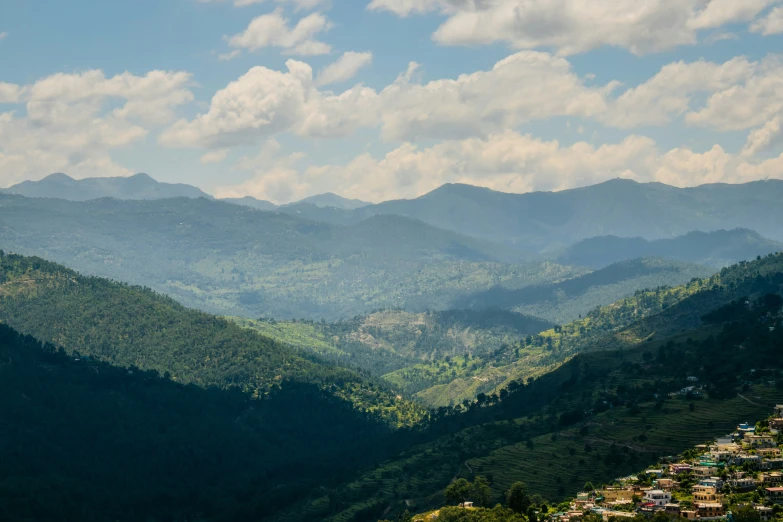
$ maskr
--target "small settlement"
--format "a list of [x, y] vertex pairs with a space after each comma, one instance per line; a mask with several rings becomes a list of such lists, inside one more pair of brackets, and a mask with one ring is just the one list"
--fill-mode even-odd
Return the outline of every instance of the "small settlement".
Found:
[[770, 418], [756, 425], [740, 424], [735, 431], [708, 444], [699, 446], [678, 459], [668, 459], [667, 463], [634, 476], [618, 478], [612, 484], [593, 491], [579, 493], [567, 512], [560, 512], [548, 515], [551, 522], [565, 522], [580, 518], [589, 513], [599, 514], [605, 522], [612, 518], [633, 518], [640, 514], [651, 517], [657, 512], [692, 520], [726, 520], [732, 522], [731, 510], [750, 505], [757, 510], [763, 522], [767, 522], [783, 511], [783, 459], [781, 452], [783, 437], [783, 405], [778, 405]]

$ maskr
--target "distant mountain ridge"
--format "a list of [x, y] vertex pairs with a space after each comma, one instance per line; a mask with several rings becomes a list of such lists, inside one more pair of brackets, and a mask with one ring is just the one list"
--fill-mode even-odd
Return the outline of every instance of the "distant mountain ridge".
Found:
[[326, 212], [316, 208], [297, 209], [303, 217], [340, 224], [352, 224], [374, 214], [395, 214], [414, 218], [437, 227], [488, 240], [506, 244], [522, 250], [544, 252], [562, 248], [582, 240], [598, 236], [643, 237], [648, 240], [665, 239], [699, 230], [708, 232], [723, 229], [747, 228], [778, 241], [783, 241], [783, 229], [778, 224], [783, 221], [783, 180], [769, 180], [734, 185], [714, 184], [688, 188], [678, 188], [659, 183], [640, 183], [626, 179], [614, 179], [600, 184], [557, 192], [505, 193], [465, 184], [446, 184], [416, 199], [387, 201], [353, 210]]
[[370, 203], [361, 200], [346, 198], [330, 192], [320, 194], [308, 197], [291, 204], [300, 203], [308, 203], [320, 208], [328, 207], [348, 210], [352, 210], [370, 205]]
[[102, 198], [109, 198], [133, 200], [147, 200], [164, 199], [180, 197], [191, 198], [211, 198], [212, 196], [191, 185], [159, 182], [148, 175], [142, 173], [127, 177], [88, 178], [78, 180], [62, 173], [54, 173], [38, 181], [26, 181], [2, 190], [1, 192], [35, 198], [53, 198], [74, 201], [84, 201]]
[[771, 253], [783, 251], [783, 243], [767, 239], [754, 231], [745, 229], [734, 229], [709, 232], [693, 232], [673, 238], [650, 241], [640, 237], [630, 238], [622, 238], [615, 236], [602, 236], [583, 240], [571, 246], [561, 255], [555, 259], [561, 263], [597, 268], [621, 261], [642, 257], [658, 257], [719, 267], [730, 265], [742, 260], [748, 260]]

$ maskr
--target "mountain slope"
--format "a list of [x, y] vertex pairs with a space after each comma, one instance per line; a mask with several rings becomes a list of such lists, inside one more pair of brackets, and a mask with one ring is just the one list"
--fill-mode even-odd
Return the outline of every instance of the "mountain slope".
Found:
[[599, 268], [619, 261], [641, 257], [656, 257], [713, 266], [718, 268], [732, 264], [742, 260], [748, 260], [774, 252], [783, 251], [783, 243], [767, 239], [753, 231], [744, 229], [720, 230], [708, 233], [702, 232], [693, 232], [675, 238], [648, 241], [641, 237], [631, 238], [622, 238], [614, 236], [605, 236], [586, 239], [573, 245], [555, 259], [561, 263]]
[[230, 519], [234, 505], [250, 500], [258, 490], [266, 491], [267, 514], [289, 501], [286, 497], [305, 495], [313, 482], [321, 482], [346, 467], [344, 462], [363, 458], [356, 451], [371, 454], [386, 428], [354, 409], [352, 405], [310, 385], [287, 383], [261, 400], [251, 400], [245, 393], [180, 385], [151, 371], [127, 370], [83, 357], [74, 357], [0, 324], [0, 461], [0, 520], [79, 520], [84, 522], [155, 520]]
[[470, 295], [454, 303], [455, 307], [465, 307], [475, 309], [494, 307], [507, 308], [562, 324], [575, 320], [596, 307], [610, 304], [632, 294], [638, 290], [663, 286], [675, 286], [686, 283], [694, 278], [703, 278], [712, 274], [713, 270], [702, 266], [679, 262], [648, 258], [618, 262], [590, 273], [560, 282], [541, 285], [533, 285], [519, 289], [496, 288]]
[[158, 182], [146, 174], [138, 174], [128, 177], [74, 179], [62, 173], [56, 173], [48, 176], [39, 181], [26, 181], [3, 190], [1, 192], [36, 198], [55, 198], [76, 201], [83, 201], [102, 198], [110, 198], [134, 200], [149, 200], [182, 197], [189, 198], [208, 198], [212, 197], [197, 188], [186, 184], [173, 184]]
[[512, 288], [559, 279], [583, 272], [551, 263], [518, 265], [515, 254], [507, 248], [439, 229], [399, 216], [374, 216], [349, 228], [313, 222], [274, 212], [260, 212], [237, 205], [203, 199], [174, 199], [150, 201], [97, 200], [85, 202], [35, 199], [0, 194], [0, 245], [5, 249], [62, 262], [83, 272], [152, 287], [168, 294], [190, 306], [225, 315], [322, 318], [337, 319], [366, 313], [377, 308], [398, 306], [413, 310], [445, 308], [457, 296], [503, 284]]
[[[783, 402], [783, 388], [768, 386], [770, 378], [782, 383], [783, 365], [778, 353], [783, 339], [783, 298], [766, 299], [767, 292], [783, 293], [783, 254], [727, 268], [709, 281], [677, 303], [626, 327], [593, 338], [591, 345], [560, 366], [534, 380], [512, 382], [503, 393], [480, 397], [476, 401], [438, 410], [433, 427], [444, 432], [438, 439], [412, 447], [317, 498], [308, 499], [276, 520], [298, 521], [312, 516], [327, 521], [392, 519], [405, 509], [422, 511], [443, 504], [442, 490], [456, 477], [488, 476], [496, 499], [513, 481], [524, 480], [533, 492], [555, 502], [587, 481], [599, 484], [724, 433], [742, 421], [769, 413], [771, 405]], [[676, 393], [692, 384], [689, 377], [697, 377], [703, 395], [695, 397]]]
[[210, 315], [185, 308], [174, 301], [150, 290], [93, 277], [85, 277], [63, 267], [40, 259], [7, 254], [0, 257], [0, 321], [36, 338], [115, 365], [167, 373], [177, 382], [205, 387], [236, 388], [257, 396], [263, 396], [284, 381], [304, 382], [331, 390], [335, 395], [352, 403], [356, 409], [398, 423], [411, 423], [417, 420], [422, 410], [404, 401], [398, 401], [390, 394], [352, 371], [308, 359], [289, 347]]

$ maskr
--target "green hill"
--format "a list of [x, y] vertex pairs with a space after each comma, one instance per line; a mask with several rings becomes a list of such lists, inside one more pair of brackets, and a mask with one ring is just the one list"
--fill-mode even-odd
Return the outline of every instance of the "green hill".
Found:
[[230, 516], [237, 506], [251, 501], [258, 491], [264, 491], [266, 507], [270, 513], [344, 470], [347, 464], [377, 452], [376, 443], [385, 436], [385, 426], [319, 387], [301, 382], [287, 382], [258, 401], [239, 391], [177, 384], [153, 371], [119, 368], [83, 355], [74, 356], [19, 333], [0, 323], [0, 519], [11, 521], [63, 521], [214, 520]]
[[376, 216], [347, 227], [309, 221], [281, 213], [265, 212], [209, 199], [172, 199], [149, 201], [126, 201], [103, 199], [84, 202], [29, 198], [0, 194], [0, 245], [17, 253], [44, 257], [87, 273], [151, 287], [187, 305], [213, 313], [250, 317], [301, 318], [338, 320], [380, 308], [403, 307], [409, 310], [446, 309], [456, 297], [497, 286], [514, 289], [533, 284], [556, 281], [586, 272], [552, 263], [519, 263], [517, 254], [504, 247], [435, 228], [409, 218], [394, 216]]

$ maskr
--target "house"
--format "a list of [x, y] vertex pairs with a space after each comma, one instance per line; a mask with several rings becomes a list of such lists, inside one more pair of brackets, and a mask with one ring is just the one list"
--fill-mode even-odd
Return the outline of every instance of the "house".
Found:
[[664, 506], [664, 512], [668, 515], [676, 517], [680, 517], [680, 508], [679, 504], [677, 504], [669, 503]]
[[631, 488], [627, 488], [610, 487], [603, 489], [600, 493], [604, 498], [606, 503], [621, 501], [632, 501], [634, 494], [634, 490]]
[[680, 515], [683, 518], [687, 520], [696, 520], [697, 516], [697, 511], [693, 510], [681, 510]]
[[659, 478], [663, 476], [664, 470], [662, 469], [647, 469], [645, 473], [652, 475], [653, 475]]
[[754, 507], [760, 515], [762, 522], [766, 522], [772, 519], [774, 515], [773, 514], [773, 508], [761, 505], [754, 506]]
[[769, 421], [769, 425], [770, 429], [778, 430], [779, 431], [783, 430], [783, 418], [774, 418]]
[[722, 501], [722, 495], [719, 494], [717, 488], [710, 486], [695, 485], [692, 489], [692, 495], [694, 501], [708, 502], [718, 502]]
[[653, 483], [656, 488], [666, 491], [670, 491], [677, 487], [678, 483], [672, 479], [668, 478], [662, 478], [654, 481]]
[[752, 435], [746, 435], [743, 440], [744, 444], [748, 447], [755, 448], [770, 448], [777, 447], [776, 441], [772, 435], [766, 434], [760, 434], [758, 435], [754, 434]]
[[741, 424], [737, 427], [737, 431], [740, 437], [743, 438], [747, 435], [751, 435], [755, 433], [755, 425], [751, 425], [746, 422]]
[[695, 466], [692, 471], [697, 478], [706, 478], [710, 477], [713, 473], [713, 468], [706, 466]]
[[760, 456], [762, 459], [773, 458], [781, 457], [781, 450], [777, 447], [769, 447], [765, 448], [757, 448], [755, 451], [756, 455]]
[[716, 502], [695, 502], [694, 506], [699, 518], [711, 518], [722, 517], [726, 515], [726, 510], [722, 503]]
[[473, 502], [469, 501], [465, 501], [467, 502], [461, 503], [460, 502], [459, 507], [466, 508], [473, 508]]
[[783, 483], [783, 474], [779, 472], [770, 472], [768, 473], [763, 473], [761, 477], [762, 482], [768, 487], [772, 487]]
[[609, 519], [617, 517], [622, 518], [635, 518], [636, 513], [632, 512], [614, 511], [608, 510], [601, 512], [602, 518], [604, 522], [608, 522]]
[[723, 479], [716, 477], [709, 477], [711, 478], [700, 480], [698, 485], [714, 487], [718, 492], [722, 489], [724, 485]]
[[663, 508], [667, 504], [671, 503], [672, 497], [671, 492], [667, 492], [659, 489], [654, 489], [646, 492], [643, 498], [643, 502], [646, 504], [651, 504], [657, 508]]
[[756, 480], [752, 477], [738, 477], [729, 480], [729, 484], [734, 488], [740, 491], [750, 491], [756, 488], [757, 484]]
[[783, 404], [778, 404], [780, 405], [776, 405], [775, 408], [774, 413], [775, 411], [775, 416], [779, 418], [783, 418]]
[[676, 463], [669, 466], [670, 473], [675, 475], [689, 472], [693, 469], [690, 464], [682, 463]]
[[783, 469], [783, 458], [768, 458], [760, 462], [758, 468], [765, 470], [778, 469]]
[[770, 487], [765, 489], [765, 493], [768, 499], [772, 502], [779, 504], [783, 503], [783, 487]]

